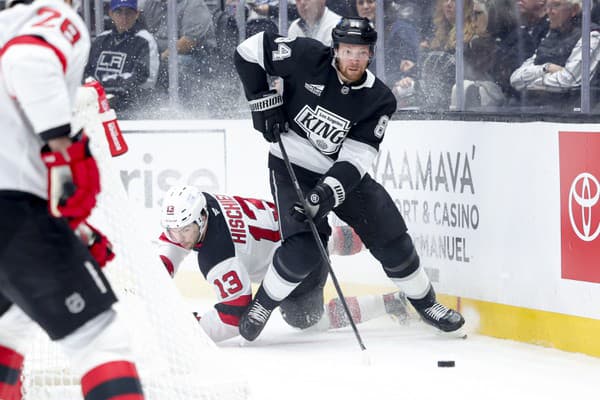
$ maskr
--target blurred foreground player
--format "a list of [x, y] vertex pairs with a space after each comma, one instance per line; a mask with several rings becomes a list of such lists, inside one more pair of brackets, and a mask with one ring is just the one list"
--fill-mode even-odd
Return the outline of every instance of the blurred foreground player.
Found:
[[[159, 256], [171, 275], [175, 274], [182, 260], [193, 250], [196, 254], [199, 267], [207, 282], [212, 284], [219, 301], [213, 308], [201, 316], [196, 314], [201, 326], [213, 341], [218, 342], [237, 336], [239, 319], [252, 300], [251, 284], [261, 282], [270, 266], [273, 254], [280, 245], [279, 218], [274, 204], [263, 200], [207, 193], [193, 186], [177, 186], [170, 189], [163, 200], [161, 212], [161, 221], [164, 231], [159, 240]], [[323, 290], [327, 277], [327, 269], [316, 272], [293, 292], [281, 305], [280, 309], [284, 320], [292, 327], [306, 329], [311, 327], [322, 330], [339, 328], [350, 324], [338, 299], [334, 299], [324, 306]], [[388, 294], [345, 298], [356, 322], [362, 322], [388, 313], [401, 320], [407, 319], [406, 300], [397, 292]], [[355, 235], [340, 230], [352, 230], [343, 226], [333, 238], [332, 250], [338, 254], [359, 251], [362, 246]]]
[[[132, 360], [128, 335], [118, 315], [112, 308], [116, 298], [100, 267], [113, 257], [108, 239], [85, 222], [95, 204], [100, 188], [99, 172], [85, 133], [70, 130], [76, 90], [80, 85], [90, 46], [88, 29], [67, 0], [38, 0], [29, 5], [17, 4], [0, 13], [0, 126], [3, 137], [0, 155], [0, 398], [4, 400], [21, 400], [20, 376], [24, 358], [24, 352], [35, 322], [61, 347], [70, 360], [73, 373], [80, 378], [83, 396], [86, 400], [106, 400], [120, 398], [135, 400], [144, 399], [136, 368]], [[84, 242], [75, 231], [91, 234]]]

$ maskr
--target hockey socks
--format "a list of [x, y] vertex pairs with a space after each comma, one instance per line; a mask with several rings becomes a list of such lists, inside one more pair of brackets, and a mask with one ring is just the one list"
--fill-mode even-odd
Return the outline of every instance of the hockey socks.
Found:
[[99, 365], [86, 373], [81, 380], [81, 385], [83, 394], [85, 400], [119, 400], [123, 399], [132, 400], [144, 400], [144, 396], [142, 390], [137, 370], [134, 364], [128, 361], [114, 361]]
[[21, 400], [21, 374], [24, 358], [21, 354], [9, 348], [0, 345], [0, 399], [5, 400]]
[[[347, 326], [350, 322], [339, 297], [334, 299], [330, 300], [326, 307], [326, 314], [329, 318], [329, 329], [335, 329]], [[357, 297], [346, 297], [345, 299], [353, 320], [357, 324], [362, 322], [362, 315], [360, 306]]]
[[[395, 292], [382, 295], [371, 295], [355, 297], [345, 297], [346, 301], [354, 322], [358, 324], [381, 316], [387, 314], [396, 317], [400, 322], [405, 321], [408, 317], [407, 305], [405, 296], [399, 292]], [[326, 307], [326, 314], [329, 320], [329, 324], [328, 329], [337, 329], [349, 325], [350, 322], [341, 302], [338, 297], [329, 301]]]

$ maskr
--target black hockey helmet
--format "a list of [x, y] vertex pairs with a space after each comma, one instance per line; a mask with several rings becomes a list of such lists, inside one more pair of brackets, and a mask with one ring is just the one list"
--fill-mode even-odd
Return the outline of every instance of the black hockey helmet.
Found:
[[332, 31], [332, 46], [334, 49], [338, 47], [340, 43], [367, 45], [373, 50], [377, 39], [377, 33], [368, 18], [358, 17], [343, 17], [334, 28]]

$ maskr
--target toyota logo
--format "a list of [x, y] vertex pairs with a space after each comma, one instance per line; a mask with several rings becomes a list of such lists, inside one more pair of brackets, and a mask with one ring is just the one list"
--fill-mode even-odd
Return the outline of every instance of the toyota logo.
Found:
[[[569, 215], [572, 228], [579, 238], [587, 242], [592, 241], [597, 238], [600, 233], [600, 221], [593, 232], [591, 232], [592, 214], [592, 209], [598, 202], [600, 198], [600, 184], [596, 177], [589, 173], [585, 172], [578, 175], [571, 184], [569, 196]], [[574, 202], [581, 207], [581, 220], [579, 227], [574, 218]], [[582, 182], [578, 192], [578, 182]]]

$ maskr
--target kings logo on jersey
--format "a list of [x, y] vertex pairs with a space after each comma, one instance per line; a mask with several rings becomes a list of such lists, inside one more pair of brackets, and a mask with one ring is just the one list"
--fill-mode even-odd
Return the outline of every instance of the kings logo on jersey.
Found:
[[335, 154], [339, 149], [350, 128], [350, 121], [318, 105], [314, 111], [310, 106], [305, 105], [293, 120], [303, 129], [309, 140], [320, 152], [326, 155]]

